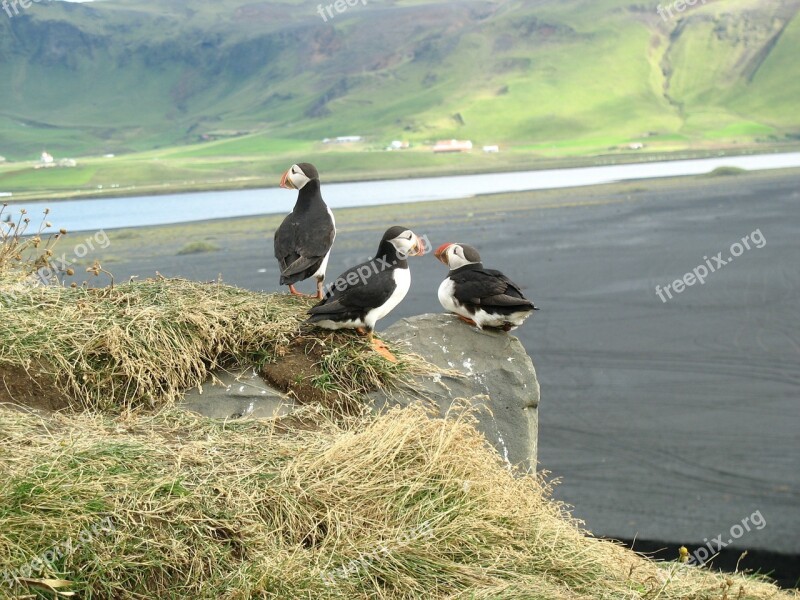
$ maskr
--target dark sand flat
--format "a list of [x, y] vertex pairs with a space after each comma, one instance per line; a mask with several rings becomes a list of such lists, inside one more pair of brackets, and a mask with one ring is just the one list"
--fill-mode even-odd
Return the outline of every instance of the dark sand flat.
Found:
[[[688, 178], [423, 204], [338, 211], [339, 232], [328, 272], [331, 277], [372, 253], [383, 230], [391, 224], [406, 224], [438, 245], [446, 241], [467, 241], [480, 249], [488, 266], [499, 268], [523, 285], [542, 310], [518, 333], [534, 360], [542, 383], [540, 466], [563, 480], [556, 495], [576, 507], [575, 512], [596, 535], [698, 544], [721, 535], [727, 543], [732, 527], [759, 510], [768, 525], [745, 533], [733, 546], [800, 554], [800, 263], [800, 171], [723, 177]], [[262, 218], [111, 233], [108, 268], [121, 280], [131, 275], [151, 276], [154, 272], [203, 280], [217, 279], [256, 290], [278, 290], [278, 276], [270, 239], [279, 217]], [[767, 241], [764, 248], [751, 250], [664, 304], [653, 290], [680, 278], [720, 250], [727, 259], [732, 244], [758, 229]], [[412, 262], [413, 284], [408, 298], [381, 327], [402, 316], [441, 311], [435, 293], [446, 271], [431, 255]], [[214, 252], [177, 257], [178, 250], [191, 241], [207, 241], [220, 247]]]

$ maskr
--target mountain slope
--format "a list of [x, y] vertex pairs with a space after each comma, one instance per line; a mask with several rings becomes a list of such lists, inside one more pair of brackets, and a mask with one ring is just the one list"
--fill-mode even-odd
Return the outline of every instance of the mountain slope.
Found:
[[783, 139], [800, 134], [798, 107], [799, 0], [728, 0], [691, 7], [667, 22], [657, 15], [655, 2], [640, 4], [619, 0], [524, 1], [520, 0], [409, 1], [369, 0], [323, 21], [312, 2], [286, 2], [109, 0], [90, 4], [40, 3], [12, 18], [0, 20], [0, 77], [4, 83], [0, 111], [0, 154], [15, 159], [31, 158], [43, 149], [63, 155], [138, 151], [211, 139], [227, 139], [212, 146], [187, 149], [189, 153], [247, 155], [271, 151], [266, 140], [292, 140], [287, 147], [337, 135], [362, 134], [381, 144], [398, 137], [417, 142], [445, 137], [469, 137], [480, 143], [501, 143], [522, 149], [574, 153], [622, 144], [647, 137], [650, 144], [680, 147], [728, 140]]

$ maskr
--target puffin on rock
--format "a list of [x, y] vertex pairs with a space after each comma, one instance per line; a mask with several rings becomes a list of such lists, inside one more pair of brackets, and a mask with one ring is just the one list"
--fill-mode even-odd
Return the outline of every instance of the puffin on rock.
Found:
[[294, 287], [296, 283], [314, 277], [317, 281], [317, 299], [323, 298], [322, 287], [332, 246], [336, 235], [335, 222], [332, 212], [322, 199], [319, 176], [316, 168], [308, 163], [299, 163], [292, 166], [281, 178], [280, 188], [299, 190], [298, 197], [292, 212], [287, 216], [278, 228], [274, 237], [274, 253], [279, 263], [281, 272], [280, 285], [289, 285], [289, 290], [292, 294], [302, 296]]
[[511, 331], [521, 325], [538, 308], [524, 296], [519, 286], [509, 279], [500, 271], [484, 268], [478, 251], [470, 245], [456, 243], [447, 243], [436, 249], [435, 257], [450, 268], [449, 277], [439, 286], [438, 295], [439, 301], [446, 310], [455, 314], [462, 320], [481, 329], [488, 327]]
[[309, 310], [310, 317], [307, 322], [329, 330], [354, 329], [361, 335], [366, 335], [377, 352], [392, 362], [397, 361], [383, 343], [372, 336], [377, 321], [386, 316], [403, 300], [410, 288], [411, 278], [407, 256], [423, 256], [426, 249], [424, 241], [407, 227], [393, 226], [384, 233], [374, 258], [349, 269], [328, 285], [324, 299]]

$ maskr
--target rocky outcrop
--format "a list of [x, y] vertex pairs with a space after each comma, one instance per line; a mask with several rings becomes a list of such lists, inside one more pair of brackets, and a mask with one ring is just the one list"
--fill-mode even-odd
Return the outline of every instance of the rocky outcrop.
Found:
[[193, 389], [186, 394], [182, 406], [187, 410], [213, 418], [236, 419], [247, 417], [262, 418], [273, 418], [287, 415], [293, 411], [294, 404], [292, 399], [272, 388], [252, 369], [232, 373], [220, 371], [215, 374], [214, 381], [210, 381], [200, 389]]
[[[392, 393], [376, 392], [370, 396], [376, 411], [418, 403], [434, 409], [443, 416], [455, 402], [464, 400], [477, 409], [478, 428], [508, 464], [527, 470], [536, 468], [540, 388], [532, 361], [517, 338], [505, 333], [477, 330], [448, 315], [423, 315], [399, 321], [381, 334], [385, 339], [409, 346], [410, 350], [452, 374], [418, 377], [413, 386]], [[214, 418], [240, 418], [245, 417], [268, 418], [290, 414], [295, 407], [292, 398], [270, 387], [253, 369], [237, 373], [217, 373], [215, 382], [187, 394], [184, 403], [186, 409]]]
[[409, 344], [413, 351], [441, 368], [459, 372], [460, 376], [435, 376], [418, 378], [420, 392], [412, 395], [407, 392], [389, 395], [382, 392], [373, 394], [376, 408], [414, 403], [435, 403], [440, 414], [445, 414], [456, 399], [465, 399], [478, 408], [479, 429], [509, 464], [525, 469], [535, 470], [537, 457], [539, 385], [534, 366], [521, 343], [516, 337], [502, 332], [482, 331], [466, 325], [450, 315], [422, 315], [400, 321], [382, 333], [382, 337], [395, 342]]

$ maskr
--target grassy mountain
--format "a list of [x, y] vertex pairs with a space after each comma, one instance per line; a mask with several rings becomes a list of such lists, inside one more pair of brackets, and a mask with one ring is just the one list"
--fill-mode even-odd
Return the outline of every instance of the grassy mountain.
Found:
[[[654, 1], [616, 0], [460, 0], [367, 0], [323, 20], [314, 1], [246, 2], [239, 0], [106, 0], [81, 4], [54, 2], [35, 4], [9, 19], [0, 12], [0, 78], [3, 82], [0, 112], [0, 154], [15, 160], [33, 159], [44, 149], [61, 156], [134, 153], [163, 149], [157, 156], [144, 154], [133, 170], [145, 179], [157, 181], [162, 170], [173, 180], [198, 178], [198, 164], [213, 158], [278, 156], [323, 152], [319, 139], [350, 134], [367, 135], [368, 148], [378, 149], [394, 138], [418, 143], [448, 137], [472, 138], [476, 143], [498, 143], [515, 152], [547, 156], [591, 154], [640, 141], [657, 150], [791, 140], [800, 137], [799, 92], [800, 0], [709, 0], [662, 19]], [[30, 174], [0, 169], [0, 187], [23, 190]], [[94, 174], [82, 171], [49, 176], [65, 186], [93, 181]], [[411, 168], [428, 162], [428, 155], [395, 160]], [[238, 160], [236, 176], [252, 175]]]

